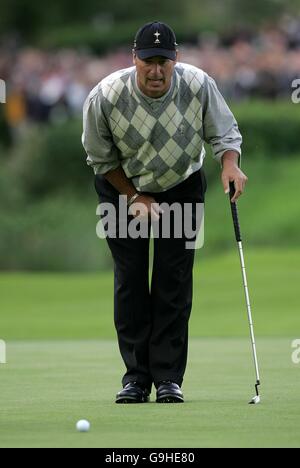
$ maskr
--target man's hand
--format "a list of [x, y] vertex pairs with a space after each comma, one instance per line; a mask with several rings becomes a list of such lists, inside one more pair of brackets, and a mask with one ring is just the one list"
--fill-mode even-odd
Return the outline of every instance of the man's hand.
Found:
[[236, 152], [232, 151], [228, 151], [223, 155], [222, 162], [223, 168], [221, 177], [225, 193], [229, 193], [230, 190], [229, 185], [230, 182], [234, 182], [235, 187], [235, 191], [234, 195], [231, 200], [231, 202], [235, 202], [240, 196], [244, 192], [245, 186], [248, 180], [247, 176], [242, 172], [238, 166], [238, 160], [239, 156]]
[[140, 221], [146, 220], [150, 216], [153, 221], [159, 221], [160, 215], [163, 211], [153, 197], [145, 195], [140, 195], [129, 208], [129, 213], [136, 218], [142, 220]]

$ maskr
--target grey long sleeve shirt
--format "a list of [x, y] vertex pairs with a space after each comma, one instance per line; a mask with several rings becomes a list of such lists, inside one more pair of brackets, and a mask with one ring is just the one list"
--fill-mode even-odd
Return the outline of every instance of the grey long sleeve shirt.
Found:
[[240, 154], [242, 139], [236, 120], [219, 91], [213, 79], [200, 69], [190, 65], [179, 63], [175, 67], [171, 89], [161, 99], [152, 99], [142, 94], [136, 83], [136, 69], [133, 67], [116, 72], [104, 79], [92, 90], [84, 105], [83, 130], [82, 142], [87, 154], [87, 164], [93, 167], [95, 174], [103, 174], [122, 165], [125, 173], [139, 191], [159, 192], [164, 191], [182, 182], [202, 166], [205, 155], [204, 142], [210, 143], [214, 156], [219, 162], [226, 150], [233, 150]]

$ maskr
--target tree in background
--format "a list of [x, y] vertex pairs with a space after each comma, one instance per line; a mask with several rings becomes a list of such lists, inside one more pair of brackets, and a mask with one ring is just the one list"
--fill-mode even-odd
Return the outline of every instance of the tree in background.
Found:
[[118, 45], [132, 40], [132, 31], [144, 22], [157, 19], [169, 22], [178, 32], [179, 40], [185, 40], [196, 36], [203, 30], [209, 30], [223, 33], [227, 33], [238, 27], [256, 27], [267, 21], [275, 21], [285, 13], [295, 14], [299, 12], [300, 0], [227, 0], [223, 1], [217, 0], [164, 0], [144, 0], [141, 5], [140, 0], [113, 0], [109, 2], [102, 0], [85, 0], [85, 2], [77, 2], [73, 0], [52, 0], [50, 5], [32, 0], [1, 0], [0, 31], [0, 37], [12, 33], [17, 33], [24, 43], [53, 46], [68, 45], [73, 45], [96, 43], [97, 36], [102, 44], [100, 49], [104, 49], [112, 45]]

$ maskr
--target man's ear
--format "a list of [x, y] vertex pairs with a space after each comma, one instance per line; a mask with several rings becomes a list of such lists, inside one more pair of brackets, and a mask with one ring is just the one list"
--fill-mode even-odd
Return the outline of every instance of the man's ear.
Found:
[[136, 65], [136, 54], [134, 49], [132, 50], [133, 58], [133, 64]]

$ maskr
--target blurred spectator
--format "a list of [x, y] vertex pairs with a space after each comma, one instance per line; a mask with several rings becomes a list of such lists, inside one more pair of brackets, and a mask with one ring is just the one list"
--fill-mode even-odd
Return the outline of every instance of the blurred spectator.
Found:
[[[100, 58], [81, 51], [65, 50], [50, 52], [27, 48], [20, 49], [10, 40], [0, 48], [0, 78], [6, 80], [8, 87], [6, 118], [9, 125], [16, 135], [25, 122], [42, 122], [57, 121], [81, 115], [83, 103], [90, 90], [104, 77], [114, 71], [132, 65], [131, 50], [122, 50]], [[203, 33], [199, 38], [199, 46], [184, 45], [180, 46], [180, 60], [202, 68], [216, 80], [223, 94], [230, 99], [239, 100], [251, 97], [274, 99], [290, 95], [291, 82], [300, 76], [300, 19], [284, 16], [277, 27], [267, 26], [256, 35], [247, 32], [237, 33], [224, 39], [213, 34]]]

